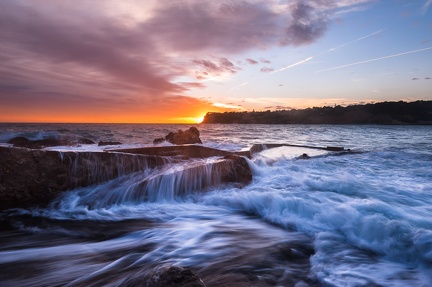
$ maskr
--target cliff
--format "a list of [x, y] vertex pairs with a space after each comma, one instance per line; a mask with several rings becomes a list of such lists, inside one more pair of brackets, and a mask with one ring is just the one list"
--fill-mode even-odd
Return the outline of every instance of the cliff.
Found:
[[432, 101], [424, 101], [406, 102], [401, 101], [397, 102], [384, 102], [372, 104], [360, 105], [353, 105], [345, 107], [340, 106], [330, 107], [317, 107], [300, 110], [288, 110], [253, 112], [235, 112], [215, 113], [211, 112], [207, 113], [202, 123], [237, 124], [432, 124]]

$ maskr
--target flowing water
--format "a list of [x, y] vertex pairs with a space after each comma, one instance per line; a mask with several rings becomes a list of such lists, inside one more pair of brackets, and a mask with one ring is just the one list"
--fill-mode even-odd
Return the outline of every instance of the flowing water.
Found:
[[[136, 186], [155, 175], [152, 170], [135, 173], [96, 185], [67, 192], [47, 208], [7, 210], [1, 215], [0, 244], [0, 286], [137, 286], [137, 281], [144, 285], [159, 270], [172, 265], [189, 268], [210, 286], [432, 286], [432, 126], [347, 126], [325, 125], [212, 125], [198, 125], [204, 145], [225, 150], [245, 150], [257, 143], [283, 143], [318, 146], [341, 146], [362, 152], [337, 156], [317, 150], [307, 150], [310, 160], [297, 159], [306, 149], [286, 147], [265, 150], [248, 161], [253, 173], [253, 183], [241, 189], [233, 185], [217, 185], [201, 191], [196, 184], [182, 184], [182, 193], [176, 192], [182, 172], [190, 163], [168, 165], [163, 172], [163, 179], [147, 190], [147, 196], [136, 195]], [[153, 139], [166, 135], [170, 131], [189, 128], [185, 125], [33, 124], [0, 124], [0, 142], [5, 142], [15, 136], [25, 136], [31, 139], [51, 137], [72, 139], [82, 137], [98, 141], [120, 141], [123, 147], [151, 146]], [[96, 144], [70, 147], [57, 147], [49, 149], [81, 151], [102, 150]]]

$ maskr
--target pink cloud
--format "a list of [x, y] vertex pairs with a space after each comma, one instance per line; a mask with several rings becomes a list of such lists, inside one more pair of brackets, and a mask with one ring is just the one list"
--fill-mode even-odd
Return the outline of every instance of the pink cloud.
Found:
[[269, 73], [274, 71], [274, 69], [273, 68], [263, 67], [260, 71], [265, 73]]
[[[12, 0], [2, 0], [0, 12], [0, 97], [0, 105], [27, 102], [69, 104], [73, 102], [77, 107], [82, 104], [107, 105], [121, 105], [125, 102], [143, 103], [154, 97], [175, 97], [186, 94], [189, 89], [204, 88], [204, 83], [178, 83], [178, 78], [188, 76], [200, 80], [226, 73], [233, 74], [240, 70], [228, 59], [242, 52], [257, 49], [262, 49], [280, 45], [302, 45], [311, 43], [320, 37], [325, 31], [336, 1], [298, 1], [290, 2], [283, 13], [275, 12], [269, 1], [214, 2], [194, 1], [155, 2], [157, 7], [147, 11], [145, 6], [138, 6], [146, 16], [141, 18], [130, 15], [117, 14], [100, 7], [104, 5], [98, 2], [78, 2], [72, 8], [65, 2], [37, 1], [24, 2]], [[258, 64], [254, 59], [245, 59], [250, 64]], [[269, 68], [262, 68], [263, 73], [273, 71]], [[86, 5], [84, 9], [78, 9], [81, 3]], [[270, 63], [261, 58], [260, 62]]]
[[245, 60], [250, 64], [254, 65], [258, 64], [258, 61], [257, 61], [249, 58]]

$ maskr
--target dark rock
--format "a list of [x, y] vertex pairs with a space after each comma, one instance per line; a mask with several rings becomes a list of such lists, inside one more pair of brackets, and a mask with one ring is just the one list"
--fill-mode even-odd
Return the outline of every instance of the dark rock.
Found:
[[98, 144], [98, 146], [102, 146], [113, 145], [119, 145], [123, 144], [121, 142], [113, 141], [100, 141]]
[[[195, 127], [190, 127], [188, 130], [184, 131], [180, 130], [177, 132], [171, 132], [166, 136], [165, 137], [165, 141], [178, 145], [189, 144], [202, 144], [202, 142], [200, 138], [200, 134], [199, 130]], [[158, 138], [154, 140], [154, 144], [160, 143], [162, 142], [162, 138]]]
[[147, 155], [168, 156], [174, 157], [173, 156], [185, 158], [205, 158], [217, 156], [221, 157], [233, 154], [233, 153], [227, 151], [206, 147], [198, 145], [186, 145], [182, 146], [167, 146], [149, 147], [126, 149], [116, 149], [111, 151], [126, 153], [139, 154]]
[[34, 205], [46, 205], [63, 191], [106, 181], [128, 173], [164, 165], [168, 160], [155, 156], [136, 155], [100, 152], [67, 152], [49, 151], [34, 149], [0, 147], [0, 210], [18, 207], [26, 207]]
[[239, 184], [245, 185], [249, 184], [252, 180], [252, 173], [248, 164], [245, 158], [241, 156], [235, 155], [229, 155], [224, 157], [224, 160], [227, 160], [224, 167], [220, 172], [222, 182], [241, 183]]
[[302, 155], [297, 158], [300, 159], [310, 159], [311, 158], [308, 154], [304, 153]]
[[22, 147], [34, 149], [40, 149], [45, 147], [62, 146], [71, 146], [77, 144], [96, 144], [92, 140], [84, 138], [77, 139], [79, 140], [75, 142], [63, 139], [50, 138], [39, 140], [30, 140], [24, 137], [15, 137], [7, 142], [7, 143], [12, 144], [16, 147]]
[[202, 280], [189, 269], [185, 268], [177, 267], [173, 266], [163, 271], [158, 273], [152, 278], [147, 286], [150, 287], [204, 287], [206, 286]]
[[78, 143], [81, 144], [95, 144], [95, 142], [89, 139], [84, 138], [80, 138], [82, 139], [79, 139]]
[[41, 148], [54, 146], [71, 145], [71, 143], [67, 141], [51, 138], [39, 140], [30, 140], [24, 137], [16, 137], [6, 142], [12, 145], [13, 143], [14, 147], [23, 147], [35, 149], [39, 149]]
[[165, 142], [165, 138], [157, 138], [153, 141], [153, 144], [156, 144], [154, 145], [159, 144]]
[[[152, 177], [152, 182], [146, 179], [143, 183], [146, 189], [150, 182], [152, 187], [157, 186], [158, 181], [163, 181], [164, 176], [175, 176], [178, 180], [176, 187], [176, 196], [191, 191], [202, 191], [209, 187], [225, 183], [233, 183], [241, 187], [249, 183], [252, 179], [251, 171], [245, 158], [224, 151], [198, 146], [174, 146], [170, 147], [163, 147], [157, 152], [149, 152], [160, 148], [137, 149], [136, 154], [112, 152], [63, 152], [34, 149], [20, 148], [0, 147], [0, 210], [11, 208], [20, 208], [38, 205], [47, 205], [63, 191], [98, 183], [113, 179], [119, 176], [150, 168], [160, 167], [166, 164], [173, 164], [184, 161], [174, 157], [178, 155], [188, 158], [193, 157], [226, 156], [212, 162], [202, 161], [193, 161], [189, 162], [175, 174], [169, 175], [162, 174]], [[164, 152], [169, 154], [169, 158], [160, 156]]]
[[32, 142], [32, 141], [24, 137], [16, 137], [11, 139], [6, 143], [12, 144], [17, 146], [22, 145], [28, 144]]
[[176, 182], [170, 189], [173, 197], [181, 197], [187, 194], [198, 192], [204, 192], [209, 188], [223, 184], [233, 184], [236, 188], [241, 188], [250, 183], [252, 179], [251, 171], [245, 159], [238, 156], [233, 155], [225, 158], [221, 158], [213, 161], [190, 161], [180, 169], [172, 170], [173, 169], [162, 170], [158, 173], [141, 181], [141, 183], [130, 190], [132, 192], [139, 195], [139, 201], [153, 201], [157, 200], [155, 196], [160, 193], [166, 193], [166, 181]]

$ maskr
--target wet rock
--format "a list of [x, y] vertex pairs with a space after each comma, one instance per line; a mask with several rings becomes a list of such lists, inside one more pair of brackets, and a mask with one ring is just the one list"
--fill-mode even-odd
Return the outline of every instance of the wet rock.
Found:
[[98, 146], [116, 145], [120, 145], [122, 144], [121, 142], [113, 141], [99, 141]]
[[96, 143], [92, 140], [84, 138], [82, 138], [78, 140], [78, 143], [81, 144], [94, 144]]
[[[165, 136], [164, 140], [173, 144], [179, 145], [188, 144], [202, 144], [202, 142], [200, 138], [200, 134], [199, 130], [195, 127], [190, 127], [188, 130], [184, 131], [180, 130], [177, 132], [171, 132], [167, 135]], [[154, 143], [155, 144], [162, 143], [163, 139], [162, 138], [158, 138], [153, 141]]]
[[310, 159], [311, 158], [308, 154], [304, 153], [300, 156], [296, 158], [301, 159]]
[[[177, 163], [180, 168], [169, 166], [167, 168], [159, 170], [158, 174], [154, 174], [150, 177], [144, 179], [128, 191], [135, 198], [134, 200], [141, 202], [145, 201], [150, 202], [154, 202], [164, 198], [168, 200], [181, 197], [193, 193], [204, 192], [210, 188], [224, 184], [229, 184], [241, 188], [250, 183], [252, 179], [252, 173], [245, 159], [241, 157], [233, 155], [225, 158], [221, 158], [209, 161], [195, 160]], [[167, 186], [171, 187], [167, 190]]]
[[0, 147], [0, 210], [18, 207], [26, 207], [36, 205], [46, 205], [63, 191], [106, 181], [133, 172], [164, 165], [168, 160], [155, 156], [135, 155], [100, 152], [68, 152], [48, 151], [36, 149]]
[[227, 183], [239, 183], [243, 185], [249, 184], [252, 180], [252, 173], [248, 164], [245, 158], [237, 155], [229, 155], [224, 157], [225, 163], [220, 172], [221, 176], [221, 181]]
[[153, 144], [156, 144], [154, 145], [159, 144], [160, 144], [164, 142], [165, 142], [165, 138], [161, 137], [162, 138], [158, 138], [154, 139]]
[[250, 183], [252, 179], [251, 171], [245, 158], [224, 151], [196, 146], [183, 146], [190, 155], [196, 157], [213, 154], [212, 156], [226, 156], [212, 161], [193, 160], [189, 161], [173, 156], [165, 157], [149, 153], [145, 154], [132, 154], [113, 152], [67, 152], [49, 151], [37, 149], [0, 147], [0, 210], [18, 207], [27, 207], [37, 205], [46, 205], [64, 191], [79, 187], [83, 187], [113, 179], [119, 176], [150, 168], [161, 167], [168, 164], [183, 164], [184, 166], [175, 173], [164, 174], [161, 169], [161, 174], [143, 182], [144, 190], [148, 193], [158, 187], [159, 183], [169, 178], [176, 181], [176, 196], [191, 191], [202, 191], [209, 187], [227, 183], [232, 183], [240, 187]]
[[84, 138], [80, 138], [74, 142], [69, 140], [63, 139], [50, 138], [38, 140], [30, 140], [24, 137], [15, 137], [6, 143], [13, 144], [15, 148], [16, 147], [23, 147], [33, 149], [41, 149], [46, 147], [61, 146], [71, 146], [77, 144], [96, 144], [92, 140]]
[[15, 148], [16, 147], [23, 147], [35, 149], [40, 149], [45, 147], [58, 146], [67, 145], [71, 145], [71, 143], [67, 141], [51, 138], [39, 140], [30, 140], [24, 137], [15, 137], [6, 143], [13, 144]]
[[150, 287], [204, 287], [206, 286], [202, 280], [189, 269], [185, 268], [177, 267], [173, 266], [165, 270], [156, 274], [150, 281], [147, 286]]
[[164, 156], [176, 157], [189, 158], [205, 158], [217, 156], [221, 157], [233, 154], [232, 152], [211, 148], [199, 145], [185, 145], [183, 146], [168, 146], [146, 147], [140, 148], [120, 149], [110, 150], [112, 151], [135, 154], [151, 155]]

